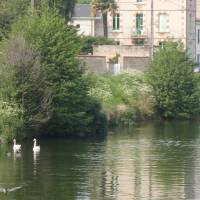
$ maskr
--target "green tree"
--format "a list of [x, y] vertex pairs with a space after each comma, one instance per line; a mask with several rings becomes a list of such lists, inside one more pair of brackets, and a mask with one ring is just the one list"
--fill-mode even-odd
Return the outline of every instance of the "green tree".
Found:
[[168, 118], [190, 117], [195, 114], [199, 111], [199, 98], [197, 88], [197, 83], [193, 71], [194, 66], [194, 62], [189, 58], [183, 48], [183, 44], [171, 41], [167, 41], [162, 49], [161, 47], [155, 54], [151, 66], [149, 77], [149, 82], [153, 87], [155, 95], [156, 101], [156, 109], [158, 113], [163, 117]]
[[10, 30], [11, 24], [12, 24], [14, 20], [20, 16], [25, 14], [28, 6], [30, 5], [30, 0], [1, 0], [0, 3], [0, 42], [4, 36], [5, 37]]
[[77, 3], [82, 4], [90, 4], [92, 0], [77, 0]]
[[[61, 18], [56, 10], [48, 8], [39, 14], [33, 13], [31, 17], [27, 16], [17, 22], [13, 26], [13, 34], [19, 34], [24, 36], [26, 40], [33, 44], [35, 51], [39, 53], [40, 58], [42, 75], [43, 79], [41, 90], [48, 87], [48, 91], [51, 96], [50, 111], [50, 117], [43, 127], [44, 129], [40, 128], [40, 131], [47, 132], [53, 134], [62, 134], [66, 135], [71, 134], [85, 134], [101, 132], [105, 124], [103, 123], [104, 117], [100, 112], [100, 108], [95, 101], [88, 96], [89, 84], [84, 74], [79, 62], [76, 58], [80, 51], [81, 47], [81, 39], [77, 35], [76, 29], [73, 27], [65, 24], [65, 20]], [[25, 95], [33, 93], [31, 84], [36, 82], [26, 80], [29, 86], [25, 94]], [[28, 111], [32, 110], [31, 106], [35, 103], [30, 100], [35, 98], [31, 96], [28, 100], [27, 107]], [[19, 78], [19, 87], [23, 88], [25, 84], [23, 79], [25, 77], [22, 74], [22, 78]], [[23, 99], [28, 97], [22, 98], [22, 92], [19, 99], [23, 105]], [[97, 125], [103, 122], [102, 127]]]
[[109, 12], [112, 16], [115, 15], [117, 8], [117, 6], [114, 0], [92, 0], [92, 10], [94, 17], [99, 10], [102, 13], [103, 19], [104, 32], [104, 36], [107, 37], [108, 35], [107, 20], [107, 16]]
[[54, 7], [56, 6], [60, 12], [62, 16], [64, 16], [67, 20], [71, 18], [73, 13], [74, 8], [76, 1], [77, 0], [48, 0], [49, 5], [50, 7]]

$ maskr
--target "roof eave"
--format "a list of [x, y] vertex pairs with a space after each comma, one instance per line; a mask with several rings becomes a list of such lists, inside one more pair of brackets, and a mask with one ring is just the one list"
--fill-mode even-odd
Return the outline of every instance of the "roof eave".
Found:
[[76, 19], [83, 20], [99, 20], [103, 18], [99, 17], [72, 17], [72, 20], [78, 20]]

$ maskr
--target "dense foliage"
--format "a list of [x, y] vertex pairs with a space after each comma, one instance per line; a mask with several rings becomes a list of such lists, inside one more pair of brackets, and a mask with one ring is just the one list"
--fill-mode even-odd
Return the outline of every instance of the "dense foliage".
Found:
[[90, 4], [91, 2], [91, 0], [77, 0], [77, 3], [82, 4]]
[[83, 46], [81, 50], [81, 54], [86, 54], [93, 53], [93, 46], [96, 45], [113, 45], [117, 43], [113, 40], [105, 37], [99, 36], [94, 37], [92, 36], [82, 36], [82, 46]]
[[59, 11], [62, 16], [64, 16], [67, 20], [71, 18], [73, 13], [74, 8], [76, 1], [77, 0], [48, 0], [48, 3], [50, 7], [56, 7]]
[[25, 14], [29, 5], [30, 5], [30, 0], [1, 0], [0, 3], [0, 41], [5, 37], [10, 30], [11, 25], [16, 18]]
[[94, 87], [90, 89], [90, 95], [96, 98], [102, 103], [105, 114], [106, 113], [110, 123], [110, 125], [115, 126], [128, 126], [133, 125], [136, 121], [145, 119], [150, 118], [154, 115], [154, 97], [152, 94], [152, 88], [148, 85], [144, 74], [137, 72], [131, 72], [127, 73], [124, 73], [120, 75], [116, 76], [93, 76], [93, 81]]
[[155, 54], [154, 58], [152, 62], [149, 77], [149, 82], [153, 87], [156, 100], [156, 109], [157, 113], [163, 117], [168, 118], [191, 117], [199, 112], [199, 98], [197, 84], [193, 71], [194, 65], [193, 61], [189, 58], [183, 48], [181, 43], [171, 41], [165, 43], [164, 47], [159, 49]]
[[9, 66], [13, 72], [13, 78], [10, 80], [15, 88], [14, 101], [22, 108], [23, 124], [29, 134], [38, 134], [43, 133], [57, 135], [80, 135], [101, 133], [106, 131], [106, 124], [105, 117], [101, 112], [101, 107], [99, 103], [88, 95], [89, 83], [80, 66], [79, 62], [76, 58], [80, 51], [81, 47], [81, 41], [73, 27], [65, 24], [65, 20], [61, 18], [56, 9], [45, 9], [41, 14], [34, 13], [24, 17], [17, 21], [12, 27], [12, 33], [10, 39], [6, 44], [4, 48], [4, 60], [3, 65]]
[[11, 67], [1, 63], [0, 66], [0, 140], [9, 140], [16, 136], [20, 137], [23, 136], [23, 117], [22, 119], [23, 110], [21, 106], [16, 102], [15, 97], [17, 89], [13, 83], [13, 79], [14, 75], [13, 69]]

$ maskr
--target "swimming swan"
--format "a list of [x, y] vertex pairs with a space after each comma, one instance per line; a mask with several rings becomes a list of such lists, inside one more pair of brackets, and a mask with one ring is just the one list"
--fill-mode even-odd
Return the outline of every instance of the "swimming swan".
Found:
[[13, 139], [13, 144], [14, 142], [13, 149], [15, 152], [17, 151], [20, 151], [21, 149], [21, 145], [17, 144], [16, 143], [16, 139]]
[[11, 189], [7, 188], [2, 188], [1, 186], [0, 191], [0, 193], [4, 193], [7, 194], [9, 192], [13, 192], [17, 190], [22, 188], [22, 186], [17, 186], [19, 187], [9, 188]]
[[33, 151], [35, 152], [39, 152], [40, 150], [40, 146], [36, 146], [36, 141], [37, 141], [34, 137], [33, 141], [34, 141]]

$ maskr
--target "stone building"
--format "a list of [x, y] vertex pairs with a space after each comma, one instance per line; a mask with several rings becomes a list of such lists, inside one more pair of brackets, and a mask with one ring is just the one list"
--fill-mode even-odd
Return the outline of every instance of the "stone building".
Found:
[[109, 33], [108, 37], [112, 38], [117, 41], [122, 45], [127, 45], [144, 46], [142, 45], [157, 46], [162, 45], [163, 41], [168, 38], [173, 38], [182, 41], [190, 54], [191, 54], [194, 59], [196, 52], [195, 53], [196, 37], [195, 32], [196, 9], [196, 1], [194, 0], [130, 0], [117, 0], [118, 11], [115, 17], [108, 16], [108, 27]]
[[[200, 67], [200, 5], [200, 0], [196, 0], [196, 61], [198, 66]], [[199, 67], [199, 72], [200, 70], [200, 69]]]
[[[189, 55], [200, 64], [200, 0], [121, 0], [116, 0], [118, 7], [115, 17], [108, 14], [108, 37], [114, 39], [120, 45], [116, 46], [102, 46], [94, 47], [94, 55], [100, 59], [98, 56], [101, 56], [101, 62], [106, 63], [107, 70], [109, 67], [109, 59], [120, 54], [119, 61], [122, 70], [131, 68], [145, 70], [148, 62], [148, 58], [151, 57], [156, 47], [163, 45], [163, 41], [168, 38], [172, 38], [178, 41], [182, 41]], [[98, 13], [96, 17], [92, 17], [91, 13], [92, 13], [90, 5], [76, 5], [73, 20], [74, 24], [80, 27], [80, 33], [84, 33], [86, 35], [103, 35], [103, 25], [101, 13]], [[87, 62], [90, 63], [90, 58], [87, 56]], [[94, 57], [92, 58], [92, 63], [94, 63]]]

